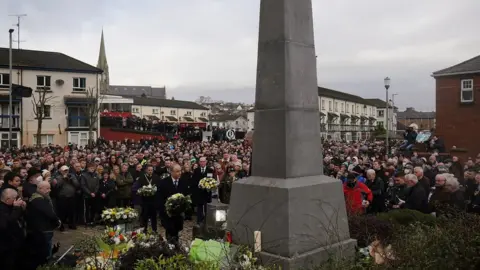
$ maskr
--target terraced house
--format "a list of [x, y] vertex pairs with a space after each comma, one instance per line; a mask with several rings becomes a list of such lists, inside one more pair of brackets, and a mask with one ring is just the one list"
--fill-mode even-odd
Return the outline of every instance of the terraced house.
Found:
[[[102, 70], [64, 54], [55, 52], [13, 49], [13, 77], [9, 77], [9, 48], [0, 48], [0, 101], [1, 115], [0, 134], [2, 142], [8, 139], [8, 112], [8, 106], [9, 82], [31, 88], [33, 92], [31, 97], [25, 98], [14, 98], [13, 115], [14, 120], [12, 124], [13, 131], [12, 140], [13, 145], [33, 145], [36, 141], [38, 122], [38, 112], [42, 112], [41, 144], [46, 145], [50, 143], [64, 145], [70, 142], [84, 146], [88, 140], [88, 132], [91, 119], [86, 110], [87, 105], [93, 102], [99, 102], [88, 97], [87, 90], [99, 91], [99, 76]], [[43, 92], [47, 102], [42, 103], [42, 108], [38, 106]], [[94, 127], [95, 137], [98, 129], [98, 124]]]
[[353, 141], [354, 140], [361, 140], [370, 138], [372, 132], [375, 128], [377, 119], [377, 108], [369, 101], [358, 96], [330, 89], [322, 87], [318, 87], [319, 109], [321, 121], [321, 136], [326, 139]]

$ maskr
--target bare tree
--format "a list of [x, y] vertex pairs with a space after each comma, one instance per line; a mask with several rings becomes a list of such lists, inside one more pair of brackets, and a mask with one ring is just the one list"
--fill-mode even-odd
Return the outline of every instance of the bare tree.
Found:
[[35, 143], [37, 147], [41, 147], [42, 126], [43, 120], [51, 117], [51, 110], [52, 104], [47, 104], [57, 97], [49, 95], [47, 95], [49, 88], [45, 87], [40, 87], [35, 91], [37, 94], [32, 94], [32, 98], [33, 112], [37, 122], [36, 142]]
[[98, 126], [99, 116], [101, 109], [101, 105], [104, 97], [105, 96], [99, 92], [96, 88], [92, 87], [87, 89], [87, 98], [89, 101], [87, 104], [86, 112], [89, 120], [88, 124], [89, 130], [88, 144], [91, 148], [95, 140], [94, 135], [94, 129]]

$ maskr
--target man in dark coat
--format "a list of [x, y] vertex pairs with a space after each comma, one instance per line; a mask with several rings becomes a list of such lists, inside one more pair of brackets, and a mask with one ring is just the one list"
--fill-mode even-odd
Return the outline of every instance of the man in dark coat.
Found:
[[21, 252], [21, 248], [25, 239], [24, 228], [20, 225], [22, 224], [21, 219], [26, 205], [25, 202], [18, 198], [18, 193], [15, 189], [7, 188], [2, 190], [1, 194], [0, 211], [0, 269], [9, 270], [19, 269], [18, 263], [19, 255]]
[[29, 255], [28, 253], [30, 265], [29, 269], [36, 269], [37, 267], [45, 264], [51, 256], [52, 250], [52, 241], [55, 228], [59, 227], [61, 223], [54, 210], [52, 202], [49, 196], [50, 190], [50, 184], [45, 181], [38, 183], [37, 192], [33, 194], [29, 201], [26, 214], [27, 226], [27, 246], [31, 249]]
[[184, 218], [182, 215], [178, 215], [170, 216], [166, 213], [165, 204], [168, 198], [173, 195], [179, 193], [186, 195], [188, 194], [188, 184], [185, 180], [181, 178], [182, 170], [180, 165], [177, 164], [172, 167], [170, 176], [161, 180], [158, 188], [160, 197], [159, 201], [160, 205], [159, 206], [162, 223], [164, 225], [166, 233], [166, 239], [174, 242], [178, 242], [179, 238], [179, 233], [183, 228], [183, 224]]
[[[142, 214], [142, 223], [146, 231], [148, 227], [148, 220], [151, 219], [152, 232], [157, 232], [157, 220], [156, 205], [158, 198], [155, 196], [141, 196]], [[159, 192], [158, 187], [160, 179], [153, 171], [153, 166], [149, 165], [146, 168], [146, 173], [139, 177], [139, 187], [151, 185], [157, 185], [157, 195]]]
[[207, 161], [205, 157], [201, 157], [199, 161], [199, 167], [194, 170], [192, 178], [193, 185], [192, 186], [192, 200], [197, 209], [197, 224], [201, 224], [205, 219], [207, 204], [211, 202], [211, 192], [203, 189], [199, 188], [199, 184], [200, 180], [206, 177], [213, 178], [213, 170], [207, 167]]
[[27, 178], [27, 182], [24, 183], [22, 187], [23, 187], [22, 192], [22, 197], [26, 199], [27, 201], [32, 195], [32, 194], [36, 192], [38, 180], [37, 177], [41, 176], [41, 172], [35, 168], [34, 169], [33, 167], [29, 169]]
[[97, 204], [98, 188], [99, 190], [100, 181], [96, 172], [96, 164], [90, 163], [87, 167], [87, 171], [83, 173], [80, 179], [80, 183], [83, 194], [85, 201], [85, 220], [88, 225], [93, 225], [94, 223], [98, 208]]
[[367, 179], [366, 183], [367, 187], [372, 191], [373, 199], [367, 211], [369, 213], [375, 214], [377, 213], [384, 212], [386, 207], [385, 202], [385, 192], [384, 183], [381, 178], [376, 176], [375, 170], [369, 169], [366, 173]]
[[428, 213], [428, 199], [423, 186], [418, 182], [418, 178], [413, 174], [407, 174], [405, 178], [407, 186], [410, 187], [405, 203], [401, 207], [405, 208], [419, 211], [423, 213]]

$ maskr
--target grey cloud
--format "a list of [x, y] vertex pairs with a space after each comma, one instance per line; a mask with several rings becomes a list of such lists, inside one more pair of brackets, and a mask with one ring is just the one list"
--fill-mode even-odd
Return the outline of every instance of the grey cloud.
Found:
[[[215, 99], [253, 101], [255, 84], [259, 6], [259, 0], [147, 0], [135, 2], [125, 0], [107, 1], [86, 0], [82, 1], [56, 0], [5, 0], [7, 9], [0, 12], [0, 22], [6, 30], [16, 21], [7, 14], [16, 13], [29, 13], [22, 26], [23, 39], [27, 40], [23, 47], [33, 49], [60, 51], [92, 64], [96, 64], [101, 29], [104, 28], [112, 84], [167, 85], [168, 95], [192, 100], [201, 95], [208, 95]], [[392, 79], [392, 92], [399, 92], [395, 102], [401, 107], [412, 106], [425, 110], [434, 108], [434, 81], [430, 76], [433, 71], [452, 65], [477, 55], [480, 38], [476, 34], [480, 19], [477, 15], [480, 5], [478, 0], [453, 1], [449, 0], [395, 1], [374, 0], [364, 1], [340, 0], [313, 0], [319, 85], [367, 97], [384, 98], [383, 78], [389, 75]], [[0, 46], [7, 46], [7, 30], [0, 38]]]

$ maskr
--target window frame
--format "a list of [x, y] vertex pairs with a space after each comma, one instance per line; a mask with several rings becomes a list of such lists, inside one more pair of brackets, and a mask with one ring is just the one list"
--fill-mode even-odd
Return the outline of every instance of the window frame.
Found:
[[157, 108], [153, 108], [152, 110], [152, 114], [159, 114], [159, 109]]
[[[50, 90], [51, 88], [51, 76], [45, 75], [37, 75], [37, 80], [36, 85], [37, 83], [37, 89]], [[40, 78], [43, 78], [43, 85], [39, 85], [38, 83], [38, 79]], [[47, 79], [48, 77], [49, 85], [47, 85], [47, 84]]]
[[[73, 91], [78, 92], [86, 92], [86, 78], [84, 77], [74, 77], [73, 80]], [[84, 82], [84, 87], [81, 87], [81, 83], [82, 79]], [[76, 86], [75, 84], [76, 81], [80, 84]]]
[[[461, 103], [470, 103], [474, 102], [474, 80], [472, 79], [465, 79], [461, 80], [460, 98]], [[463, 97], [463, 93], [468, 91], [472, 93], [472, 97], [471, 100], [465, 100]], [[463, 84], [467, 82], [470, 82], [470, 88], [465, 88]]]
[[[10, 78], [11, 80], [10, 75], [11, 74], [6, 73], [0, 73], [0, 88], [8, 88], [10, 84]], [[4, 76], [7, 76], [9, 79], [8, 78], [8, 83], [3, 83], [4, 79]]]
[[[54, 134], [42, 134], [39, 136], [44, 137], [45, 135], [46, 140], [46, 144], [41, 143], [41, 146], [47, 146], [51, 143], [53, 144], [54, 140]], [[33, 143], [36, 144], [36, 138], [37, 134], [33, 134]], [[51, 135], [51, 141], [50, 143], [48, 139]], [[41, 141], [42, 143], [42, 138]]]
[[[88, 113], [88, 108], [83, 106], [68, 106], [67, 109], [67, 127], [72, 128], [86, 128], [90, 126], [90, 121]], [[86, 116], [82, 116], [80, 112], [83, 108], [85, 115]], [[71, 113], [74, 109], [76, 110], [76, 114], [75, 115], [71, 114]], [[71, 125], [71, 121], [75, 121], [77, 125]], [[81, 125], [82, 123], [83, 121], [85, 125]]]

